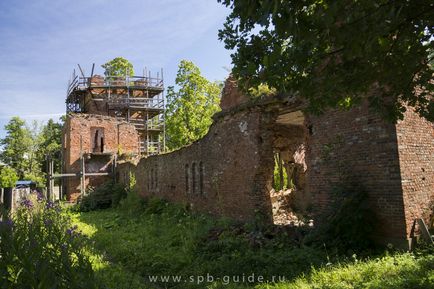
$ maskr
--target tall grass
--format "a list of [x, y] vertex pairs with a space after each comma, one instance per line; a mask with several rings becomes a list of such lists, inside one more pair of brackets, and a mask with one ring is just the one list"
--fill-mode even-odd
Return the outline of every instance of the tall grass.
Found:
[[[14, 215], [0, 222], [0, 288], [102, 288], [123, 289], [136, 288], [140, 289], [161, 288], [260, 288], [290, 289], [325, 288], [384, 288], [389, 289], [406, 288], [425, 289], [434, 288], [434, 249], [429, 246], [426, 250], [413, 253], [389, 253], [361, 260], [355, 255], [350, 258], [327, 255], [326, 249], [303, 245], [300, 232], [279, 227], [259, 227], [253, 224], [243, 224], [191, 212], [184, 207], [156, 199], [143, 200], [130, 191], [126, 199], [121, 200], [117, 207], [98, 211], [65, 213], [60, 206], [40, 199], [26, 200]], [[181, 276], [181, 281], [163, 278]], [[248, 276], [256, 276], [253, 282]], [[277, 282], [271, 282], [275, 276]], [[156, 281], [149, 277], [157, 277]]]
[[[106, 210], [83, 213], [75, 216], [80, 228], [87, 230], [91, 240], [95, 241], [95, 248], [100, 252], [104, 252], [104, 260], [110, 264], [114, 264], [130, 275], [145, 288], [343, 288], [431, 288], [434, 279], [433, 275], [434, 259], [430, 252], [418, 257], [409, 253], [380, 256], [376, 259], [357, 260], [355, 255], [351, 258], [335, 256], [327, 256], [325, 249], [305, 246], [296, 238], [297, 232], [276, 227], [258, 229], [248, 224], [241, 224], [194, 213], [178, 205], [174, 205], [158, 199], [149, 199], [144, 201], [132, 193], [119, 207]], [[185, 282], [164, 281], [150, 282], [149, 276], [182, 276]], [[263, 276], [263, 282], [241, 282], [241, 276]], [[285, 277], [286, 282], [266, 283], [274, 277]], [[203, 280], [197, 280], [198, 276], [212, 276], [214, 283]], [[120, 283], [114, 283], [111, 288], [124, 288], [125, 278]], [[188, 281], [191, 276], [196, 277], [192, 282]], [[229, 282], [238, 277], [239, 282]]]

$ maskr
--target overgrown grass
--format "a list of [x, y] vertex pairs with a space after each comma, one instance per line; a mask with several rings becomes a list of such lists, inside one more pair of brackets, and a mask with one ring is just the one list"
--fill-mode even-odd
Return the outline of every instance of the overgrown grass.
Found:
[[[248, 224], [236, 224], [226, 220], [216, 220], [207, 216], [193, 213], [179, 206], [153, 199], [143, 203], [136, 195], [130, 195], [118, 208], [74, 214], [74, 220], [93, 243], [95, 250], [93, 260], [97, 278], [109, 288], [301, 288], [434, 288], [434, 258], [431, 252], [417, 257], [408, 253], [388, 255], [369, 260], [356, 260], [356, 256], [350, 259], [327, 256], [325, 249], [321, 249], [305, 246], [294, 238], [296, 234], [292, 231], [274, 228], [260, 229]], [[257, 282], [260, 275], [263, 281], [269, 281], [273, 278], [284, 277], [287, 282], [273, 283], [265, 283]], [[255, 282], [249, 283], [248, 277], [255, 275]], [[176, 275], [182, 278], [180, 282], [172, 280]], [[169, 280], [163, 281], [164, 276], [170, 276]], [[151, 280], [152, 276], [156, 276], [158, 281]], [[238, 279], [240, 282], [229, 282]]]
[[[293, 277], [304, 271], [308, 271], [312, 265], [318, 265], [326, 261], [325, 253], [309, 248], [298, 248], [288, 235], [283, 232], [278, 235], [265, 236], [262, 232], [249, 230], [243, 226], [235, 225], [223, 220], [215, 221], [208, 217], [190, 213], [180, 207], [159, 201], [151, 200], [145, 206], [142, 213], [131, 214], [121, 209], [113, 209], [83, 213], [76, 216], [79, 226], [95, 243], [95, 247], [101, 252], [105, 252], [106, 260], [112, 263], [121, 264], [123, 269], [148, 281], [148, 276], [167, 276], [172, 275], [185, 277], [210, 275], [216, 278], [222, 278], [226, 275], [235, 275], [250, 274], [261, 275], [267, 279], [276, 272]], [[194, 287], [200, 280], [182, 286]], [[174, 286], [174, 282], [167, 282]], [[203, 288], [203, 284], [196, 287]]]
[[155, 199], [144, 201], [131, 192], [116, 208], [80, 213], [69, 211], [69, 216], [58, 206], [35, 196], [33, 200], [25, 200], [14, 216], [4, 216], [0, 224], [0, 288], [105, 288], [122, 289], [136, 288], [140, 289], [159, 288], [227, 288], [232, 289], [251, 288], [298, 289], [313, 288], [384, 288], [388, 289], [407, 288], [417, 289], [434, 288], [434, 249], [431, 245], [414, 253], [386, 253], [379, 256], [358, 260], [356, 254], [349, 258], [326, 255], [325, 246], [321, 248], [303, 245], [303, 239], [299, 231], [269, 226], [261, 227], [256, 224], [241, 224], [190, 212], [185, 208]]

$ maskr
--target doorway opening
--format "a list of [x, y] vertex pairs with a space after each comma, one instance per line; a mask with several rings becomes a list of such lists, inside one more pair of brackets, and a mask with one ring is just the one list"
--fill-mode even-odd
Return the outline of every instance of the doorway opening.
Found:
[[310, 222], [308, 215], [310, 204], [310, 198], [306, 192], [306, 188], [305, 175], [308, 168], [305, 161], [306, 145], [307, 135], [309, 131], [305, 124], [305, 119], [304, 114], [300, 111], [294, 111], [280, 114], [273, 128], [273, 150], [274, 166], [272, 178], [272, 188], [270, 192], [273, 214], [273, 223], [279, 225], [287, 225], [300, 226], [305, 225]]

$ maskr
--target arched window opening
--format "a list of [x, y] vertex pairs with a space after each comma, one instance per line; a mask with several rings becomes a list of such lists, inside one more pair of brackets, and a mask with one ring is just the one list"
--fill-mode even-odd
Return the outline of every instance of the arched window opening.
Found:
[[185, 184], [186, 192], [188, 195], [189, 191], [189, 166], [187, 163], [185, 166]]
[[192, 194], [193, 194], [197, 193], [196, 186], [197, 186], [196, 184], [197, 180], [196, 173], [196, 164], [194, 161], [192, 164], [191, 177], [192, 175]]
[[204, 169], [203, 164], [201, 161], [199, 164], [199, 190], [200, 194], [204, 194]]

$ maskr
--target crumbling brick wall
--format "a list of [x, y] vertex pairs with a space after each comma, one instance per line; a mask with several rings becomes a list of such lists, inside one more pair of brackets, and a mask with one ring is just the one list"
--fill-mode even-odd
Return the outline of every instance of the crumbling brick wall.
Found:
[[239, 91], [237, 81], [231, 76], [229, 76], [226, 80], [225, 85], [222, 92], [222, 97], [220, 102], [220, 106], [222, 110], [228, 110], [232, 108], [236, 107], [244, 103], [248, 102], [248, 97], [244, 94]]
[[281, 107], [288, 112], [288, 103], [264, 101], [255, 105], [246, 102], [230, 89], [226, 89], [229, 93], [223, 96], [222, 102], [224, 110], [216, 116], [208, 134], [202, 139], [185, 148], [166, 154], [141, 159], [137, 166], [125, 163], [118, 168], [120, 182], [128, 182], [129, 171], [135, 175], [137, 182], [136, 188], [142, 196], [155, 196], [190, 205], [197, 210], [240, 220], [252, 220], [259, 213], [271, 222], [271, 205], [269, 193], [272, 185], [274, 163], [273, 150], [286, 146], [299, 145], [305, 135], [302, 152], [306, 160], [300, 161], [306, 173], [305, 186], [305, 195], [312, 199], [312, 209], [316, 217], [315, 224], [321, 225], [321, 215], [331, 208], [332, 192], [337, 186], [352, 183], [360, 185], [368, 192], [370, 205], [378, 220], [376, 234], [379, 240], [405, 246], [414, 217], [429, 216], [429, 205], [433, 200], [433, 163], [433, 126], [409, 110], [404, 121], [396, 125], [385, 121], [364, 104], [347, 111], [332, 110], [320, 116], [304, 115], [304, 128], [298, 127], [293, 132], [297, 139], [293, 142], [282, 140], [282, 132], [276, 129]]
[[[126, 154], [139, 154], [139, 148], [138, 135], [134, 125], [128, 123], [123, 121], [119, 121], [111, 117], [98, 115], [80, 114], [72, 114], [67, 116], [63, 131], [63, 173], [77, 173], [81, 171], [80, 159], [81, 153], [86, 153], [85, 171], [94, 173], [103, 172], [111, 172], [114, 156], [120, 152]], [[75, 201], [80, 194], [80, 181], [79, 177], [68, 177], [64, 182], [68, 200]], [[104, 176], [86, 177], [86, 186], [97, 186], [110, 179], [110, 177]], [[95, 146], [95, 132], [99, 130], [98, 140], [99, 144]], [[103, 139], [103, 147], [101, 147], [101, 136]]]
[[[271, 188], [271, 181], [269, 177], [272, 173], [273, 165], [270, 137], [262, 127], [268, 123], [267, 116], [263, 114], [257, 109], [251, 110], [247, 109], [236, 113], [221, 114], [211, 127], [209, 133], [201, 140], [179, 150], [166, 154], [141, 159], [135, 171], [138, 192], [144, 196], [156, 196], [176, 202], [187, 204], [200, 211], [222, 216], [231, 217], [240, 220], [252, 220], [258, 212], [265, 212], [266, 218], [271, 218], [271, 205], [268, 193]], [[118, 167], [119, 176], [124, 180], [132, 165], [124, 164]], [[265, 158], [264, 153], [269, 154], [270, 158]]]

